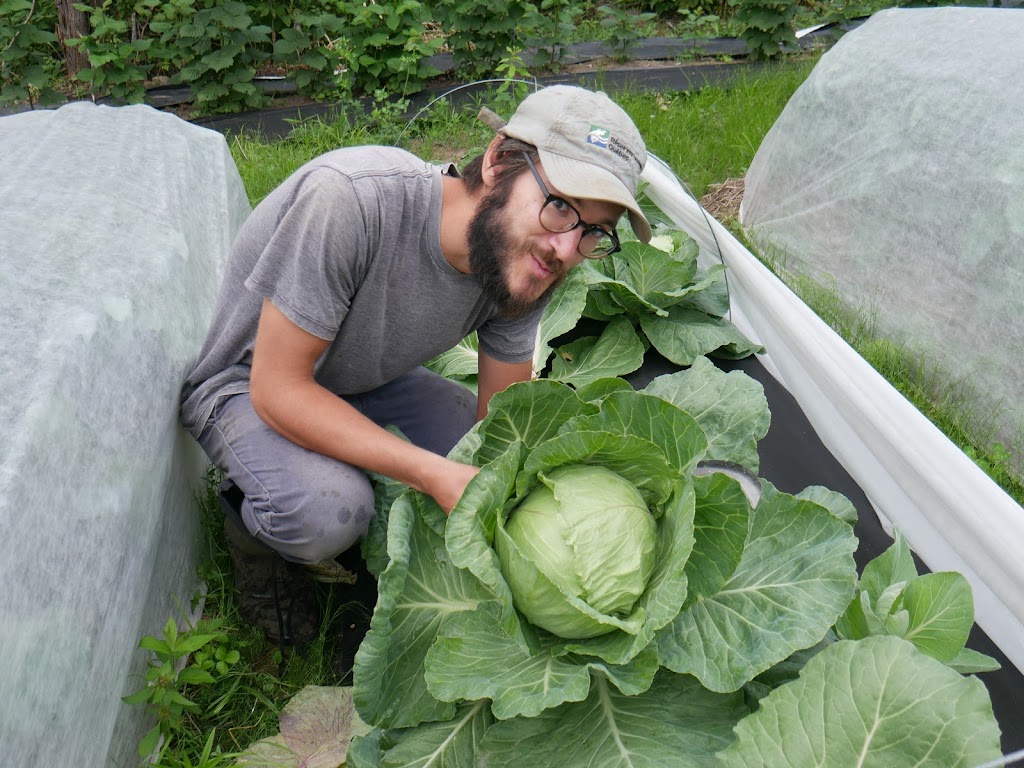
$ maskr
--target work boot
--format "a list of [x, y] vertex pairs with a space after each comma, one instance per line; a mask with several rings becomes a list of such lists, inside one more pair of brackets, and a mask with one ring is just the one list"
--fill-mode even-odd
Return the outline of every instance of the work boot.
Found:
[[316, 637], [320, 627], [319, 606], [312, 577], [304, 566], [286, 561], [277, 553], [256, 539], [246, 530], [242, 530], [232, 516], [226, 514], [224, 525], [225, 535], [234, 570], [234, 582], [240, 614], [244, 620], [260, 629], [270, 641], [281, 646], [303, 647]]
[[336, 560], [325, 559], [317, 563], [303, 566], [306, 571], [312, 579], [320, 583], [329, 584], [343, 584], [354, 585], [358, 580], [357, 574], [347, 569]]

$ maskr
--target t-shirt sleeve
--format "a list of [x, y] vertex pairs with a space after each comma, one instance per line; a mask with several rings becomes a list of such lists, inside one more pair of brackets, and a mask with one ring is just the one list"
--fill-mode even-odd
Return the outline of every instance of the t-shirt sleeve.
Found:
[[373, 248], [360, 204], [349, 179], [334, 169], [315, 169], [299, 180], [278, 212], [277, 220], [245, 284], [248, 289], [272, 302], [286, 317], [304, 330], [322, 339], [333, 340], [350, 308], [351, 302], [366, 270], [367, 256]]
[[479, 349], [500, 362], [519, 363], [532, 359], [536, 341], [537, 329], [545, 308], [546, 302], [523, 318], [512, 320], [499, 317], [493, 318], [484, 323], [478, 330]]

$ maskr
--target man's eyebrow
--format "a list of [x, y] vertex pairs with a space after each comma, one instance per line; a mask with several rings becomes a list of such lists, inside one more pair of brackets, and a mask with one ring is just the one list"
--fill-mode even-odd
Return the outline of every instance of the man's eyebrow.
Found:
[[[585, 207], [585, 203], [606, 203], [610, 201], [605, 201], [588, 198], [583, 198], [563, 197], [569, 202], [578, 209]], [[614, 229], [626, 211], [624, 207], [619, 215], [613, 218], [606, 218], [602, 221], [588, 221], [588, 223], [607, 226], [608, 229]]]

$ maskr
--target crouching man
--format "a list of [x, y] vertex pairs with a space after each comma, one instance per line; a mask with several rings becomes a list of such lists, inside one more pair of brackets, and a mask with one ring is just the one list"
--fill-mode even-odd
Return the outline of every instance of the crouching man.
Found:
[[[444, 458], [457, 441], [486, 412], [489, 399], [510, 384], [530, 379], [536, 328], [550, 294], [568, 272], [587, 258], [602, 258], [620, 249], [616, 226], [624, 212], [640, 240], [650, 240], [650, 228], [634, 198], [646, 157], [645, 144], [628, 115], [605, 95], [570, 86], [552, 86], [528, 96], [482, 154], [460, 172], [452, 165], [431, 165], [396, 147], [357, 147], [330, 151], [300, 168], [255, 208], [234, 242], [207, 340], [183, 390], [182, 420], [213, 461], [241, 491], [240, 526], [227, 522], [242, 615], [276, 640], [300, 643], [316, 634], [316, 599], [308, 579], [338, 581], [347, 573], [334, 559], [360, 541], [374, 512], [374, 494], [365, 470], [384, 474], [431, 496], [448, 513], [478, 469]], [[473, 330], [479, 337], [479, 396], [421, 367], [424, 362], [450, 348]], [[282, 639], [277, 612], [283, 603], [290, 612], [291, 635]], [[271, 549], [302, 568], [274, 569]], [[385, 430], [395, 424], [411, 443]], [[287, 571], [289, 583], [268, 583]]]

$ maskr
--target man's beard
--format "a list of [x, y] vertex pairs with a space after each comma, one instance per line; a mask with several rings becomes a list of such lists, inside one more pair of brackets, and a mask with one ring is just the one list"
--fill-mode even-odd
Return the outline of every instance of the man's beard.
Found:
[[468, 227], [469, 262], [471, 271], [477, 278], [485, 295], [495, 303], [503, 316], [512, 319], [524, 318], [540, 305], [546, 303], [550, 295], [565, 277], [565, 272], [560, 262], [553, 257], [545, 260], [545, 265], [557, 275], [556, 279], [540, 296], [531, 301], [512, 294], [505, 270], [516, 259], [516, 252], [505, 216], [506, 197], [505, 190], [495, 189], [484, 197]]

